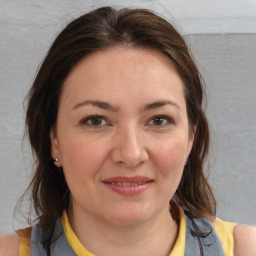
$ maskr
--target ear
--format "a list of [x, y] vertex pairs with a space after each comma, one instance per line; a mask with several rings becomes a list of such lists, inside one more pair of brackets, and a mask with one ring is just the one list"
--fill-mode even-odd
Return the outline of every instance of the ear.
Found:
[[187, 150], [187, 158], [188, 158], [193, 146], [195, 136], [197, 128], [197, 124], [193, 125], [189, 130], [190, 130], [189, 133], [188, 141]]
[[[57, 167], [61, 167], [62, 166], [60, 156], [59, 145], [58, 140], [56, 134], [56, 132], [52, 129], [50, 133], [51, 147], [51, 155], [53, 159], [54, 163]], [[57, 159], [58, 159], [58, 161], [54, 160]]]

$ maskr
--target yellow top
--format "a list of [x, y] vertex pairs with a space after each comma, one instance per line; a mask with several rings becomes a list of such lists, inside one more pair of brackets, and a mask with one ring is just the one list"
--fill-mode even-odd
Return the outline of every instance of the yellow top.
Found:
[[[216, 217], [214, 228], [219, 238], [224, 250], [225, 255], [232, 256], [234, 255], [234, 246], [233, 231], [236, 224], [234, 223], [222, 221], [222, 220]], [[64, 232], [71, 247], [78, 256], [95, 256], [87, 250], [81, 243], [73, 231], [70, 225], [66, 211], [65, 211], [61, 217], [61, 221], [63, 226]], [[184, 255], [185, 249], [186, 226], [185, 215], [183, 210], [179, 206], [180, 210], [180, 223], [178, 236], [175, 244], [170, 256], [180, 255]], [[19, 256], [31, 256], [30, 247], [30, 242], [31, 228], [26, 229], [17, 231], [20, 237], [20, 241]]]
[[224, 250], [225, 255], [232, 256], [234, 255], [234, 242], [233, 233], [236, 223], [235, 223], [224, 221], [218, 218], [215, 219], [214, 229], [217, 234], [220, 241]]
[[20, 256], [29, 256], [31, 255], [30, 248], [30, 240], [32, 229], [30, 226], [29, 228], [18, 230], [15, 232], [18, 234], [20, 238], [19, 255]]

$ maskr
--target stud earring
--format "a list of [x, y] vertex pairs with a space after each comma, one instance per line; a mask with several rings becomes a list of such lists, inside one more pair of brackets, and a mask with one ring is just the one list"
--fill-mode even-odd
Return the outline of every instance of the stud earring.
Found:
[[59, 162], [59, 158], [55, 158], [54, 161], [55, 162]]

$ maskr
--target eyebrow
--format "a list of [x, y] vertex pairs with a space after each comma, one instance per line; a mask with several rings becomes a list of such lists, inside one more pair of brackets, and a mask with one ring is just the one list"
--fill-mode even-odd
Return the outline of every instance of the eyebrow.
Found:
[[[95, 100], [86, 100], [77, 104], [73, 107], [73, 111], [74, 110], [85, 105], [90, 105], [98, 107], [103, 109], [108, 110], [115, 112], [119, 112], [119, 108], [110, 104], [106, 102]], [[146, 111], [154, 109], [165, 106], [166, 105], [170, 105], [176, 107], [177, 109], [181, 109], [180, 108], [174, 101], [166, 100], [160, 100], [162, 101], [158, 101], [151, 103], [147, 104], [143, 107], [142, 111]]]
[[73, 111], [74, 110], [82, 106], [86, 105], [90, 105], [98, 107], [106, 110], [110, 110], [114, 112], [116, 112], [120, 109], [119, 108], [112, 105], [106, 102], [99, 101], [95, 100], [87, 100], [83, 101], [77, 104], [73, 107]]
[[162, 100], [164, 101], [159, 101], [155, 102], [145, 105], [146, 106], [142, 109], [145, 111], [146, 111], [157, 108], [167, 105], [170, 105], [176, 107], [179, 111], [180, 109], [180, 108], [177, 103], [173, 102], [175, 101], [166, 100]]

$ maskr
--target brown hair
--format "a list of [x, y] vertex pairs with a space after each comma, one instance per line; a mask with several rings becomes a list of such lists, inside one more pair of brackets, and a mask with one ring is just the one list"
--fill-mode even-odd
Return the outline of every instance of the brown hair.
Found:
[[200, 75], [183, 38], [167, 21], [150, 11], [143, 9], [123, 9], [119, 11], [109, 7], [104, 7], [88, 13], [71, 22], [57, 37], [53, 43], [40, 68], [28, 95], [28, 103], [26, 121], [30, 142], [36, 157], [36, 170], [30, 185], [34, 209], [38, 217], [38, 223], [45, 231], [42, 244], [50, 256], [50, 244], [56, 220], [68, 206], [69, 200], [69, 191], [63, 173], [54, 165], [50, 150], [51, 146], [50, 132], [55, 126], [57, 117], [59, 100], [63, 83], [71, 70], [80, 60], [88, 54], [107, 47], [117, 45], [125, 45], [129, 47], [144, 47], [157, 50], [166, 56], [178, 73], [184, 84], [184, 91], [189, 122], [191, 127], [197, 125], [193, 147], [183, 173], [182, 179], [176, 192], [176, 198], [189, 210], [191, 217], [199, 217], [209, 214], [215, 217], [216, 205], [214, 196], [203, 171], [203, 165], [208, 152], [209, 144], [209, 127], [202, 106], [204, 91]]

